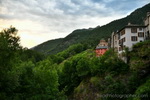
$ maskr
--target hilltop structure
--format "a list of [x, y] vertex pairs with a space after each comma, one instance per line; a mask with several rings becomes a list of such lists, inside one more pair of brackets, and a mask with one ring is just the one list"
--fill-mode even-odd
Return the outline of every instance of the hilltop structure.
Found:
[[[150, 38], [150, 12], [148, 12], [146, 17], [144, 21], [144, 25], [139, 25], [128, 23], [129, 24], [123, 27], [123, 28], [118, 31], [114, 32], [112, 32], [111, 36], [112, 37], [108, 39], [108, 44], [104, 39], [100, 41], [100, 42], [96, 48], [95, 50], [96, 54], [96, 56], [100, 56], [104, 54], [108, 49], [109, 48], [113, 48], [115, 52], [117, 52], [119, 57], [126, 62], [127, 60], [128, 59], [124, 56], [125, 50], [127, 47], [129, 51], [131, 51], [134, 44], [147, 40], [149, 40]], [[103, 45], [104, 44], [106, 45]]]
[[150, 12], [148, 12], [144, 22], [145, 26], [146, 26], [145, 31], [145, 40], [149, 40], [150, 38]]
[[115, 52], [117, 52], [119, 57], [126, 62], [127, 62], [127, 57], [124, 56], [125, 50], [127, 47], [129, 51], [131, 51], [134, 44], [138, 43], [139, 42], [146, 41], [144, 40], [149, 40], [150, 38], [150, 12], [148, 12], [145, 20], [144, 21], [144, 25], [137, 25], [129, 23], [127, 23], [129, 24], [123, 27], [123, 28], [116, 32], [113, 32], [110, 39], [109, 38], [110, 43], [109, 41], [110, 45], [109, 43], [110, 48], [113, 48]]
[[98, 57], [104, 54], [108, 49], [108, 43], [103, 39], [101, 39], [99, 44], [97, 46], [95, 50], [96, 54], [97, 58]]

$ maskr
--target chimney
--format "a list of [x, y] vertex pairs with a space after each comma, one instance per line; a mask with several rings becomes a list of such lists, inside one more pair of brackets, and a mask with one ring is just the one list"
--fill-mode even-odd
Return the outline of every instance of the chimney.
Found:
[[147, 17], [150, 16], [150, 12], [147, 12]]
[[128, 25], [131, 25], [130, 21], [129, 23], [128, 21]]

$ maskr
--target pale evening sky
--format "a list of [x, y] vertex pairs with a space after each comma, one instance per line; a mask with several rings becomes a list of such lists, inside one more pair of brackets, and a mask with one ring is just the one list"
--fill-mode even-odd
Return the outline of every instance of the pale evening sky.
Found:
[[150, 2], [149, 0], [0, 0], [0, 31], [5, 28], [9, 28], [11, 25], [15, 27], [19, 30], [18, 33], [21, 38], [21, 45], [29, 48], [48, 40], [64, 37], [71, 33], [73, 30], [78, 29], [93, 27], [100, 25], [100, 26], [108, 23], [114, 20], [124, 17], [128, 15], [133, 11], [141, 7]]

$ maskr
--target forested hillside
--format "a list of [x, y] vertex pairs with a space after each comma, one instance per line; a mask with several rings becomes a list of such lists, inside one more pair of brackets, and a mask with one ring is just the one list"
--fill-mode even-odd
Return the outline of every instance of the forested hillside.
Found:
[[61, 38], [58, 39], [50, 40], [43, 43], [34, 47], [35, 48], [30, 48], [34, 50], [36, 49], [36, 51], [43, 53], [48, 52], [55, 48], [57, 45], [61, 43], [63, 39]]
[[[143, 21], [146, 16], [147, 12], [149, 12], [150, 10], [150, 4], [148, 4], [143, 7], [136, 10], [126, 17], [121, 19], [115, 20], [103, 26], [98, 26], [94, 28], [84, 29], [78, 29], [74, 31], [70, 34], [64, 38], [63, 38], [61, 42], [60, 42], [54, 46], [51, 42], [53, 42], [54, 41], [50, 41], [45, 44], [46, 43], [44, 43], [40, 45], [35, 47], [34, 50], [41, 52], [41, 51], [45, 53], [46, 54], [55, 54], [59, 52], [64, 50], [73, 44], [80, 43], [87, 47], [87, 49], [92, 48], [94, 48], [98, 43], [101, 38], [105, 38], [106, 39], [110, 36], [113, 31], [116, 31], [120, 29], [126, 25], [127, 25], [129, 21], [130, 23], [134, 24], [138, 24], [143, 25]], [[48, 50], [43, 47], [43, 45], [47, 45], [50, 49]], [[99, 23], [101, 23], [100, 21]]]
[[[18, 30], [14, 27], [11, 26], [10, 28], [2, 30], [0, 33], [0, 100], [150, 100], [150, 41], [146, 41], [134, 44], [132, 52], [126, 51], [124, 56], [127, 56], [129, 59], [129, 63], [124, 63], [112, 49], [109, 49], [104, 55], [100, 57], [96, 57], [94, 49], [97, 44], [102, 37], [105, 38], [110, 36], [111, 32], [116, 30], [124, 26], [129, 22], [139, 24], [143, 24], [142, 20], [145, 18], [147, 11], [150, 11], [150, 4], [138, 9], [125, 18], [118, 20], [112, 22], [108, 24], [101, 27], [86, 29], [76, 30], [66, 37], [67, 38], [61, 39], [48, 41], [41, 45], [34, 48], [34, 50], [30, 49], [24, 48], [20, 45], [20, 38], [17, 34]], [[37, 48], [41, 53], [35, 51]], [[54, 54], [52, 55], [44, 55], [46, 54]]]
[[136, 44], [133, 48], [133, 51], [125, 54], [130, 58], [128, 65], [121, 60], [120, 60], [115, 52], [111, 49], [107, 51], [104, 55], [100, 57], [96, 57], [93, 49], [87, 49], [81, 44], [76, 44], [71, 46], [67, 49], [55, 55], [51, 55], [46, 57], [34, 51], [22, 48], [19, 43], [19, 37], [17, 37], [17, 30], [13, 27], [8, 28], [0, 32], [0, 81], [0, 100], [150, 100], [150, 90], [150, 41], [147, 41]]
[[[134, 44], [133, 51], [127, 53], [127, 54], [130, 58], [130, 60], [128, 64], [126, 64], [118, 58], [116, 54], [111, 50], [110, 50], [100, 58], [90, 57], [92, 56], [85, 56], [90, 54], [89, 52], [83, 57], [84, 61], [81, 60], [83, 64], [79, 61], [76, 66], [77, 74], [79, 69], [83, 70], [77, 75], [81, 77], [81, 81], [79, 83], [74, 89], [74, 90], [70, 96], [69, 95], [70, 100], [74, 99], [77, 100], [149, 100], [150, 98], [150, 41], [144, 41], [146, 42], [139, 43], [135, 45]], [[73, 63], [74, 60], [69, 60]], [[64, 66], [65, 68], [65, 63]]]

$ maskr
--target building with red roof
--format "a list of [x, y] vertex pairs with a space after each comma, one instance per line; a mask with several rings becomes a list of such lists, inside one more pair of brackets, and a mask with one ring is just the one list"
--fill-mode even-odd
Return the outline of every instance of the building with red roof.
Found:
[[95, 49], [96, 56], [98, 57], [103, 55], [108, 49], [108, 43], [103, 39], [101, 40], [100, 41], [100, 42]]

